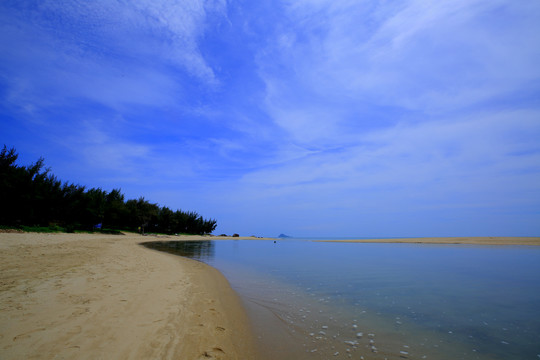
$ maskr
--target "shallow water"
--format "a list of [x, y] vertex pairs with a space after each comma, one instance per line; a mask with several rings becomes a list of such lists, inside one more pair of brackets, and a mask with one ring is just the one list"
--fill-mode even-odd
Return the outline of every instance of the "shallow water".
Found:
[[269, 359], [321, 359], [325, 358], [382, 359], [540, 359], [540, 247], [398, 244], [337, 243], [286, 240], [280, 241], [221, 241], [153, 243], [162, 250], [166, 249], [207, 263], [219, 269], [243, 299], [256, 323], [255, 329]]

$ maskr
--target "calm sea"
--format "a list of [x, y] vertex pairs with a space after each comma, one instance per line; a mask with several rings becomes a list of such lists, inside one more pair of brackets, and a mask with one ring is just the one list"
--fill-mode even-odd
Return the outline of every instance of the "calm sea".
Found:
[[500, 246], [336, 243], [286, 239], [275, 242], [246, 240], [191, 242], [153, 242], [153, 248], [172, 252], [208, 263], [221, 271], [242, 298], [255, 325], [255, 330], [267, 359], [498, 359], [505, 360], [540, 359], [540, 247], [514, 246]]

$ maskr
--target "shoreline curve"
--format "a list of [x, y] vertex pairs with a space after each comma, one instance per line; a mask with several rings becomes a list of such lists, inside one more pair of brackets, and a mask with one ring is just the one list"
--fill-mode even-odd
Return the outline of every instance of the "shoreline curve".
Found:
[[212, 267], [197, 261], [152, 250], [139, 245], [143, 237], [135, 235], [0, 233], [0, 354], [2, 359], [41, 358], [77, 358], [81, 359], [112, 358], [146, 359], [151, 358], [171, 359], [175, 358], [198, 359], [257, 359], [257, 351], [250, 323], [240, 299], [220, 272]]

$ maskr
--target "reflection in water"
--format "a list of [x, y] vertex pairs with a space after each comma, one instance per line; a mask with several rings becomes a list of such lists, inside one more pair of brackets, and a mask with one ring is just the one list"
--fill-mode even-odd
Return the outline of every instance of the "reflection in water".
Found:
[[210, 262], [214, 257], [215, 252], [214, 247], [214, 243], [211, 241], [155, 241], [151, 242], [146, 242], [141, 244], [151, 249], [162, 251], [186, 257], [204, 262]]
[[410, 359], [515, 360], [540, 358], [540, 248], [518, 247], [432, 246], [428, 245], [316, 243], [301, 241], [245, 241], [150, 242], [144, 246], [203, 261], [220, 270], [244, 300], [255, 324], [255, 330], [263, 345], [266, 360], [293, 358], [297, 360], [341, 359], [392, 360]]

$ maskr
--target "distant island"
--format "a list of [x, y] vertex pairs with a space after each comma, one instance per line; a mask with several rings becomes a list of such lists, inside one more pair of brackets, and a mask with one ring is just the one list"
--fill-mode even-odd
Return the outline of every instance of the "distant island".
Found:
[[280, 238], [291, 238], [291, 236], [285, 234], [281, 234], [277, 237]]

